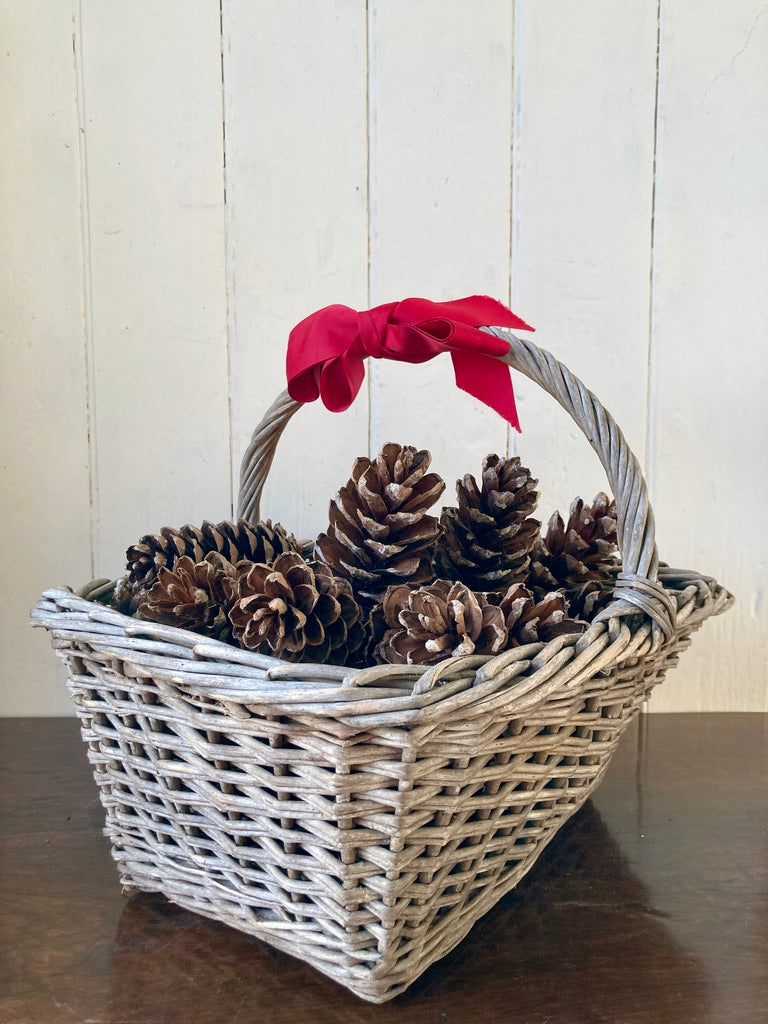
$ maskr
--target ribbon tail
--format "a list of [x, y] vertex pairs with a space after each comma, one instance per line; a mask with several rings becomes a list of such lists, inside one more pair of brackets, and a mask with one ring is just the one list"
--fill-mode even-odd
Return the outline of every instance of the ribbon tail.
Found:
[[490, 326], [503, 327], [517, 330], [534, 331], [534, 328], [529, 325], [507, 307], [499, 301], [488, 296], [475, 295], [456, 300], [452, 300], [437, 304], [444, 311], [443, 315], [451, 319], [458, 319], [476, 326]]
[[319, 390], [321, 399], [325, 407], [332, 412], [343, 412], [350, 407], [359, 392], [363, 382], [365, 373], [363, 359], [356, 351], [350, 350], [334, 359], [328, 360], [319, 372]]
[[491, 408], [505, 419], [516, 431], [521, 432], [508, 365], [495, 358], [482, 356], [470, 352], [452, 351], [451, 356], [454, 368], [456, 383], [458, 387]]

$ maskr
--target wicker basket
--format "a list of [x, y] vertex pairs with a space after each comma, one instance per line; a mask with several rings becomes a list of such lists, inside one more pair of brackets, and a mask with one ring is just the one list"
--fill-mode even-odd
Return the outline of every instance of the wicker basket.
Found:
[[[506, 361], [549, 391], [574, 418], [598, 453], [617, 499], [622, 563], [613, 602], [585, 634], [517, 648], [494, 657], [456, 656], [426, 670], [382, 665], [359, 670], [287, 663], [205, 640], [195, 633], [127, 618], [98, 602], [113, 584], [96, 582], [80, 591], [48, 590], [32, 613], [34, 623], [49, 628], [56, 652], [68, 663], [70, 688], [107, 817], [106, 827], [123, 886], [150, 891], [247, 932], [309, 963], [373, 1003], [392, 999], [461, 940], [476, 921], [525, 875], [559, 827], [581, 806], [601, 778], [623, 730], [706, 617], [727, 609], [733, 598], [709, 577], [658, 567], [652, 515], [640, 469], [616, 424], [590, 392], [549, 354], [505, 331], [488, 328], [511, 345]], [[243, 460], [239, 512], [254, 520], [279, 436], [299, 405], [283, 393], [258, 427]]]

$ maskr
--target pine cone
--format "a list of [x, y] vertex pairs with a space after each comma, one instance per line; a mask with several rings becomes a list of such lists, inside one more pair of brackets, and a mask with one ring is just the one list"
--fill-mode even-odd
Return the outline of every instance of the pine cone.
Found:
[[461, 581], [475, 591], [496, 590], [524, 580], [530, 564], [530, 553], [538, 537], [541, 524], [528, 516], [534, 511], [538, 497], [535, 487], [538, 481], [532, 478], [528, 469], [522, 466], [519, 457], [505, 459], [489, 454], [483, 462], [482, 489], [470, 474], [457, 483], [458, 508], [444, 508], [441, 519], [442, 533], [437, 543], [435, 566], [439, 577]]
[[571, 504], [567, 526], [558, 512], [554, 513], [549, 522], [546, 534], [538, 543], [534, 551], [530, 573], [526, 584], [539, 600], [552, 591], [558, 590], [565, 594], [570, 614], [581, 618], [590, 619], [610, 598], [619, 564], [615, 556], [617, 552], [617, 515], [614, 501], [601, 491], [596, 496], [591, 506], [585, 504], [579, 497]]
[[502, 609], [489, 603], [485, 594], [473, 592], [463, 584], [439, 580], [430, 585], [414, 589], [404, 585], [390, 587], [384, 595], [382, 610], [389, 628], [376, 649], [377, 661], [398, 664], [426, 665], [438, 662], [448, 657], [466, 654], [496, 654], [504, 648], [508, 639]]
[[[376, 649], [390, 627], [385, 617], [382, 603], [378, 603], [373, 606], [368, 614], [365, 625], [366, 638], [365, 659], [366, 664], [374, 663], [378, 661]], [[408, 585], [402, 584], [388, 589], [394, 590], [402, 588], [404, 592], [411, 589]]]
[[116, 581], [115, 589], [109, 603], [113, 608], [126, 614], [133, 614], [136, 610], [141, 596], [143, 592], [134, 590], [129, 581], [128, 576], [124, 576]]
[[506, 591], [488, 595], [490, 601], [498, 606], [503, 613], [505, 625], [508, 631], [508, 640], [507, 647], [511, 648], [539, 641], [547, 642], [560, 635], [584, 632], [588, 623], [568, 617], [565, 597], [559, 593], [550, 593], [538, 602], [534, 596], [525, 586], [518, 584], [511, 587]]
[[431, 559], [439, 526], [437, 518], [425, 513], [443, 492], [445, 484], [436, 473], [426, 473], [432, 459], [429, 452], [388, 442], [374, 461], [364, 457], [356, 461], [349, 481], [339, 492], [330, 507], [328, 531], [317, 538], [314, 557], [330, 566], [335, 575], [349, 578], [359, 601], [369, 604], [380, 601], [388, 586], [406, 581], [416, 584], [432, 579]]
[[147, 589], [155, 582], [161, 567], [172, 569], [178, 559], [186, 555], [196, 563], [202, 561], [208, 552], [218, 552], [233, 564], [243, 559], [262, 562], [272, 561], [279, 553], [298, 550], [298, 542], [279, 524], [273, 525], [269, 520], [252, 525], [242, 519], [235, 522], [225, 521], [215, 525], [205, 520], [200, 528], [187, 524], [178, 529], [163, 528], [159, 535], [146, 535], [136, 544], [128, 548], [126, 555], [129, 574], [119, 596], [121, 603], [133, 612], [140, 599], [139, 591]]
[[236, 574], [235, 567], [217, 552], [211, 552], [197, 564], [188, 556], [178, 557], [172, 569], [160, 566], [156, 582], [141, 594], [136, 613], [137, 617], [194, 631], [226, 641], [230, 639], [228, 612], [233, 596]]
[[334, 576], [326, 565], [306, 562], [299, 553], [289, 552], [277, 556], [272, 565], [240, 563], [237, 568], [237, 593], [229, 615], [235, 639], [242, 647], [295, 662], [344, 664], [355, 657], [365, 640], [361, 612], [348, 581]]

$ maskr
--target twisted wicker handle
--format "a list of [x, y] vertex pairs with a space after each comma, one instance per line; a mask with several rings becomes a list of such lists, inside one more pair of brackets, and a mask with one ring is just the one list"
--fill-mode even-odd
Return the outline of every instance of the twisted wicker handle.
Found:
[[[558, 401], [579, 426], [598, 455], [615, 497], [618, 515], [618, 537], [623, 567], [617, 578], [613, 601], [596, 619], [637, 613], [639, 609], [651, 618], [656, 643], [673, 636], [676, 607], [672, 598], [657, 581], [658, 556], [656, 548], [654, 519], [641, 469], [616, 422], [592, 393], [557, 359], [528, 340], [519, 338], [506, 329], [489, 327], [482, 329], [509, 342], [510, 348], [503, 360], [538, 384]], [[286, 390], [277, 398], [256, 429], [244, 455], [241, 472], [238, 514], [254, 523], [258, 519], [261, 494], [281, 435], [288, 422], [301, 405], [290, 398]]]

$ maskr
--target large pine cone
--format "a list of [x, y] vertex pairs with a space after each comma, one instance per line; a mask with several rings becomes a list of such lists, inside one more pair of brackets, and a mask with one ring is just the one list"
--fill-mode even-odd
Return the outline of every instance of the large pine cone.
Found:
[[538, 538], [541, 524], [530, 516], [535, 508], [538, 497], [535, 487], [538, 481], [532, 478], [528, 469], [522, 465], [519, 457], [504, 459], [496, 455], [488, 455], [483, 462], [482, 486], [469, 474], [457, 482], [458, 508], [444, 508], [441, 519], [442, 533], [437, 544], [435, 565], [438, 576], [463, 582], [475, 591], [496, 590], [524, 580], [530, 564], [530, 554]]
[[355, 600], [349, 581], [334, 576], [326, 564], [308, 564], [299, 553], [289, 552], [278, 556], [272, 565], [239, 563], [238, 567], [237, 594], [230, 611], [234, 638], [242, 647], [293, 662], [304, 662], [344, 664], [354, 660], [364, 641], [361, 609]]
[[387, 587], [406, 581], [416, 584], [432, 579], [431, 559], [439, 526], [437, 518], [425, 514], [443, 492], [445, 484], [436, 473], [427, 473], [431, 460], [429, 451], [418, 451], [413, 447], [388, 442], [374, 461], [364, 457], [356, 460], [350, 481], [343, 486], [330, 506], [328, 531], [317, 538], [314, 557], [330, 566], [335, 575], [349, 578], [359, 600], [369, 604], [380, 601]]
[[389, 628], [376, 649], [376, 659], [382, 663], [426, 665], [438, 662], [448, 657], [466, 654], [496, 654], [506, 646], [507, 634], [502, 609], [489, 603], [485, 594], [473, 592], [463, 584], [438, 579], [431, 585], [415, 588], [404, 585], [390, 587], [385, 594], [382, 604], [383, 615]]
[[187, 524], [178, 529], [164, 527], [158, 535], [146, 535], [126, 551], [128, 575], [120, 586], [116, 595], [116, 603], [130, 612], [134, 611], [141, 598], [141, 591], [150, 588], [157, 578], [160, 568], [172, 569], [179, 558], [186, 556], [198, 564], [210, 552], [217, 552], [233, 564], [243, 559], [269, 563], [277, 554], [300, 549], [297, 541], [279, 524], [272, 524], [270, 520], [252, 525], [242, 519], [235, 522], [225, 521], [215, 525], [205, 520], [200, 528]]
[[550, 593], [538, 602], [534, 596], [525, 586], [517, 584], [510, 587], [507, 591], [488, 595], [490, 601], [501, 609], [508, 632], [507, 648], [511, 648], [539, 641], [547, 642], [558, 636], [566, 634], [581, 633], [587, 628], [587, 623], [569, 617], [565, 596], [559, 593]]
[[194, 631], [226, 641], [230, 639], [228, 611], [233, 597], [236, 573], [235, 567], [217, 552], [210, 552], [198, 564], [186, 555], [176, 560], [172, 569], [160, 566], [157, 578], [149, 589], [142, 592], [136, 612], [137, 617]]
[[545, 536], [539, 540], [533, 555], [531, 571], [526, 584], [540, 600], [547, 593], [558, 590], [565, 594], [570, 614], [588, 620], [609, 601], [619, 566], [617, 559], [617, 516], [615, 502], [601, 491], [589, 506], [580, 498], [576, 498], [571, 505], [567, 525], [557, 511], [551, 518]]

